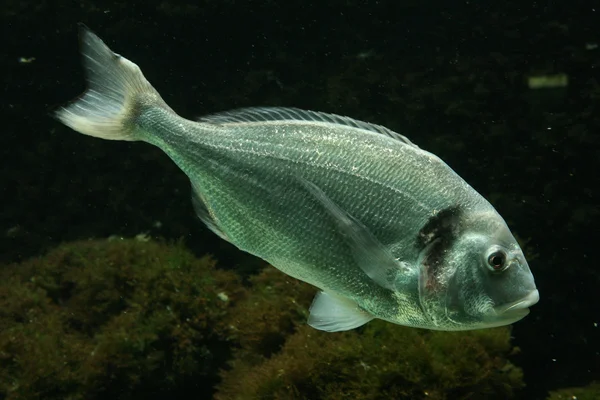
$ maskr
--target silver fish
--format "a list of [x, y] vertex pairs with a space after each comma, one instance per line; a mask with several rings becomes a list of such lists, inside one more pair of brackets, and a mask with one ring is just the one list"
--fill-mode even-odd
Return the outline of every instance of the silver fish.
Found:
[[402, 325], [439, 330], [465, 330], [507, 325], [523, 318], [540, 298], [528, 263], [505, 222], [492, 206], [438, 157], [419, 148], [407, 138], [384, 127], [341, 116], [289, 108], [248, 108], [207, 116], [196, 122], [179, 117], [163, 100], [135, 64], [111, 51], [94, 33], [81, 28], [82, 55], [89, 89], [79, 98], [55, 114], [62, 123], [83, 134], [111, 140], [145, 141], [161, 148], [191, 180], [193, 202], [198, 216], [211, 230], [240, 249], [260, 257], [287, 274], [320, 288], [310, 310], [309, 325], [323, 331], [341, 331], [358, 327], [375, 318]]

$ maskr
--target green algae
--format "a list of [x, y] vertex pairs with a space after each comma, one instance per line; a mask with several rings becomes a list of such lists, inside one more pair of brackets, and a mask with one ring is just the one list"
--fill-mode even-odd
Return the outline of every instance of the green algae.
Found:
[[370, 324], [360, 333], [354, 331], [341, 333], [335, 336], [303, 326], [287, 339], [280, 353], [258, 361], [255, 357], [237, 357], [232, 363], [232, 369], [224, 373], [216, 398], [221, 400], [230, 399], [416, 399], [422, 398], [439, 399], [464, 399], [479, 398], [500, 399], [510, 398], [516, 389], [522, 387], [522, 372], [504, 358], [509, 348], [509, 331], [503, 328], [467, 333], [426, 332], [376, 321]]
[[3, 268], [0, 274], [0, 398], [5, 399], [146, 399], [192, 397], [202, 399], [422, 399], [509, 399], [523, 385], [522, 372], [506, 359], [516, 350], [510, 345], [510, 328], [505, 327], [478, 331], [453, 333], [412, 329], [376, 320], [357, 330], [339, 333], [326, 333], [308, 327], [305, 320], [316, 289], [269, 267], [243, 284], [237, 274], [215, 268], [215, 261], [208, 257], [196, 258], [179, 245], [129, 240], [112, 241], [84, 241], [63, 245], [41, 257]]
[[215, 269], [213, 260], [207, 257], [197, 259], [180, 246], [124, 240], [78, 242], [61, 246], [42, 257], [3, 269], [0, 290], [0, 397], [8, 399], [42, 398], [47, 399], [73, 399], [157, 397], [162, 393], [178, 393], [188, 386], [203, 382], [210, 388], [216, 382], [216, 366], [228, 355], [228, 347], [218, 329], [218, 322], [243, 290], [235, 274]]

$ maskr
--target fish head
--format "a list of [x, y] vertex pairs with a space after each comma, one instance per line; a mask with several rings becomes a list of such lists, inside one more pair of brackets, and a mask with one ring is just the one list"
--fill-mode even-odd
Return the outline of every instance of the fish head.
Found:
[[531, 270], [519, 245], [500, 215], [493, 209], [488, 211], [470, 214], [458, 213], [452, 215], [452, 221], [446, 223], [448, 229], [439, 231], [438, 237], [432, 237], [420, 254], [419, 296], [422, 309], [436, 329], [453, 330], [464, 330], [486, 328], [511, 324], [525, 317], [529, 312], [529, 307], [538, 302], [539, 296]]

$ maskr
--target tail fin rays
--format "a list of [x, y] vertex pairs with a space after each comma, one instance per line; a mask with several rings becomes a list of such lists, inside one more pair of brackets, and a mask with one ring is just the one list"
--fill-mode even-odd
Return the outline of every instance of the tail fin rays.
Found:
[[135, 124], [135, 118], [141, 106], [156, 103], [168, 108], [158, 93], [146, 79], [138, 66], [125, 58], [111, 51], [102, 40], [82, 24], [80, 30], [81, 51], [87, 80], [88, 88], [81, 96], [68, 105], [56, 111], [55, 117], [66, 125], [83, 134], [110, 140], [140, 140]]

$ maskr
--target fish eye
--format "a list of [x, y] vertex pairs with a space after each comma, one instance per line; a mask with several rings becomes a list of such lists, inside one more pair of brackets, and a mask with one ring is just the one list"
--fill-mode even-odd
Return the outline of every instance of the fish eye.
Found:
[[501, 272], [507, 269], [508, 265], [507, 260], [507, 256], [505, 252], [501, 250], [495, 250], [488, 255], [487, 261], [489, 268], [494, 272]]

